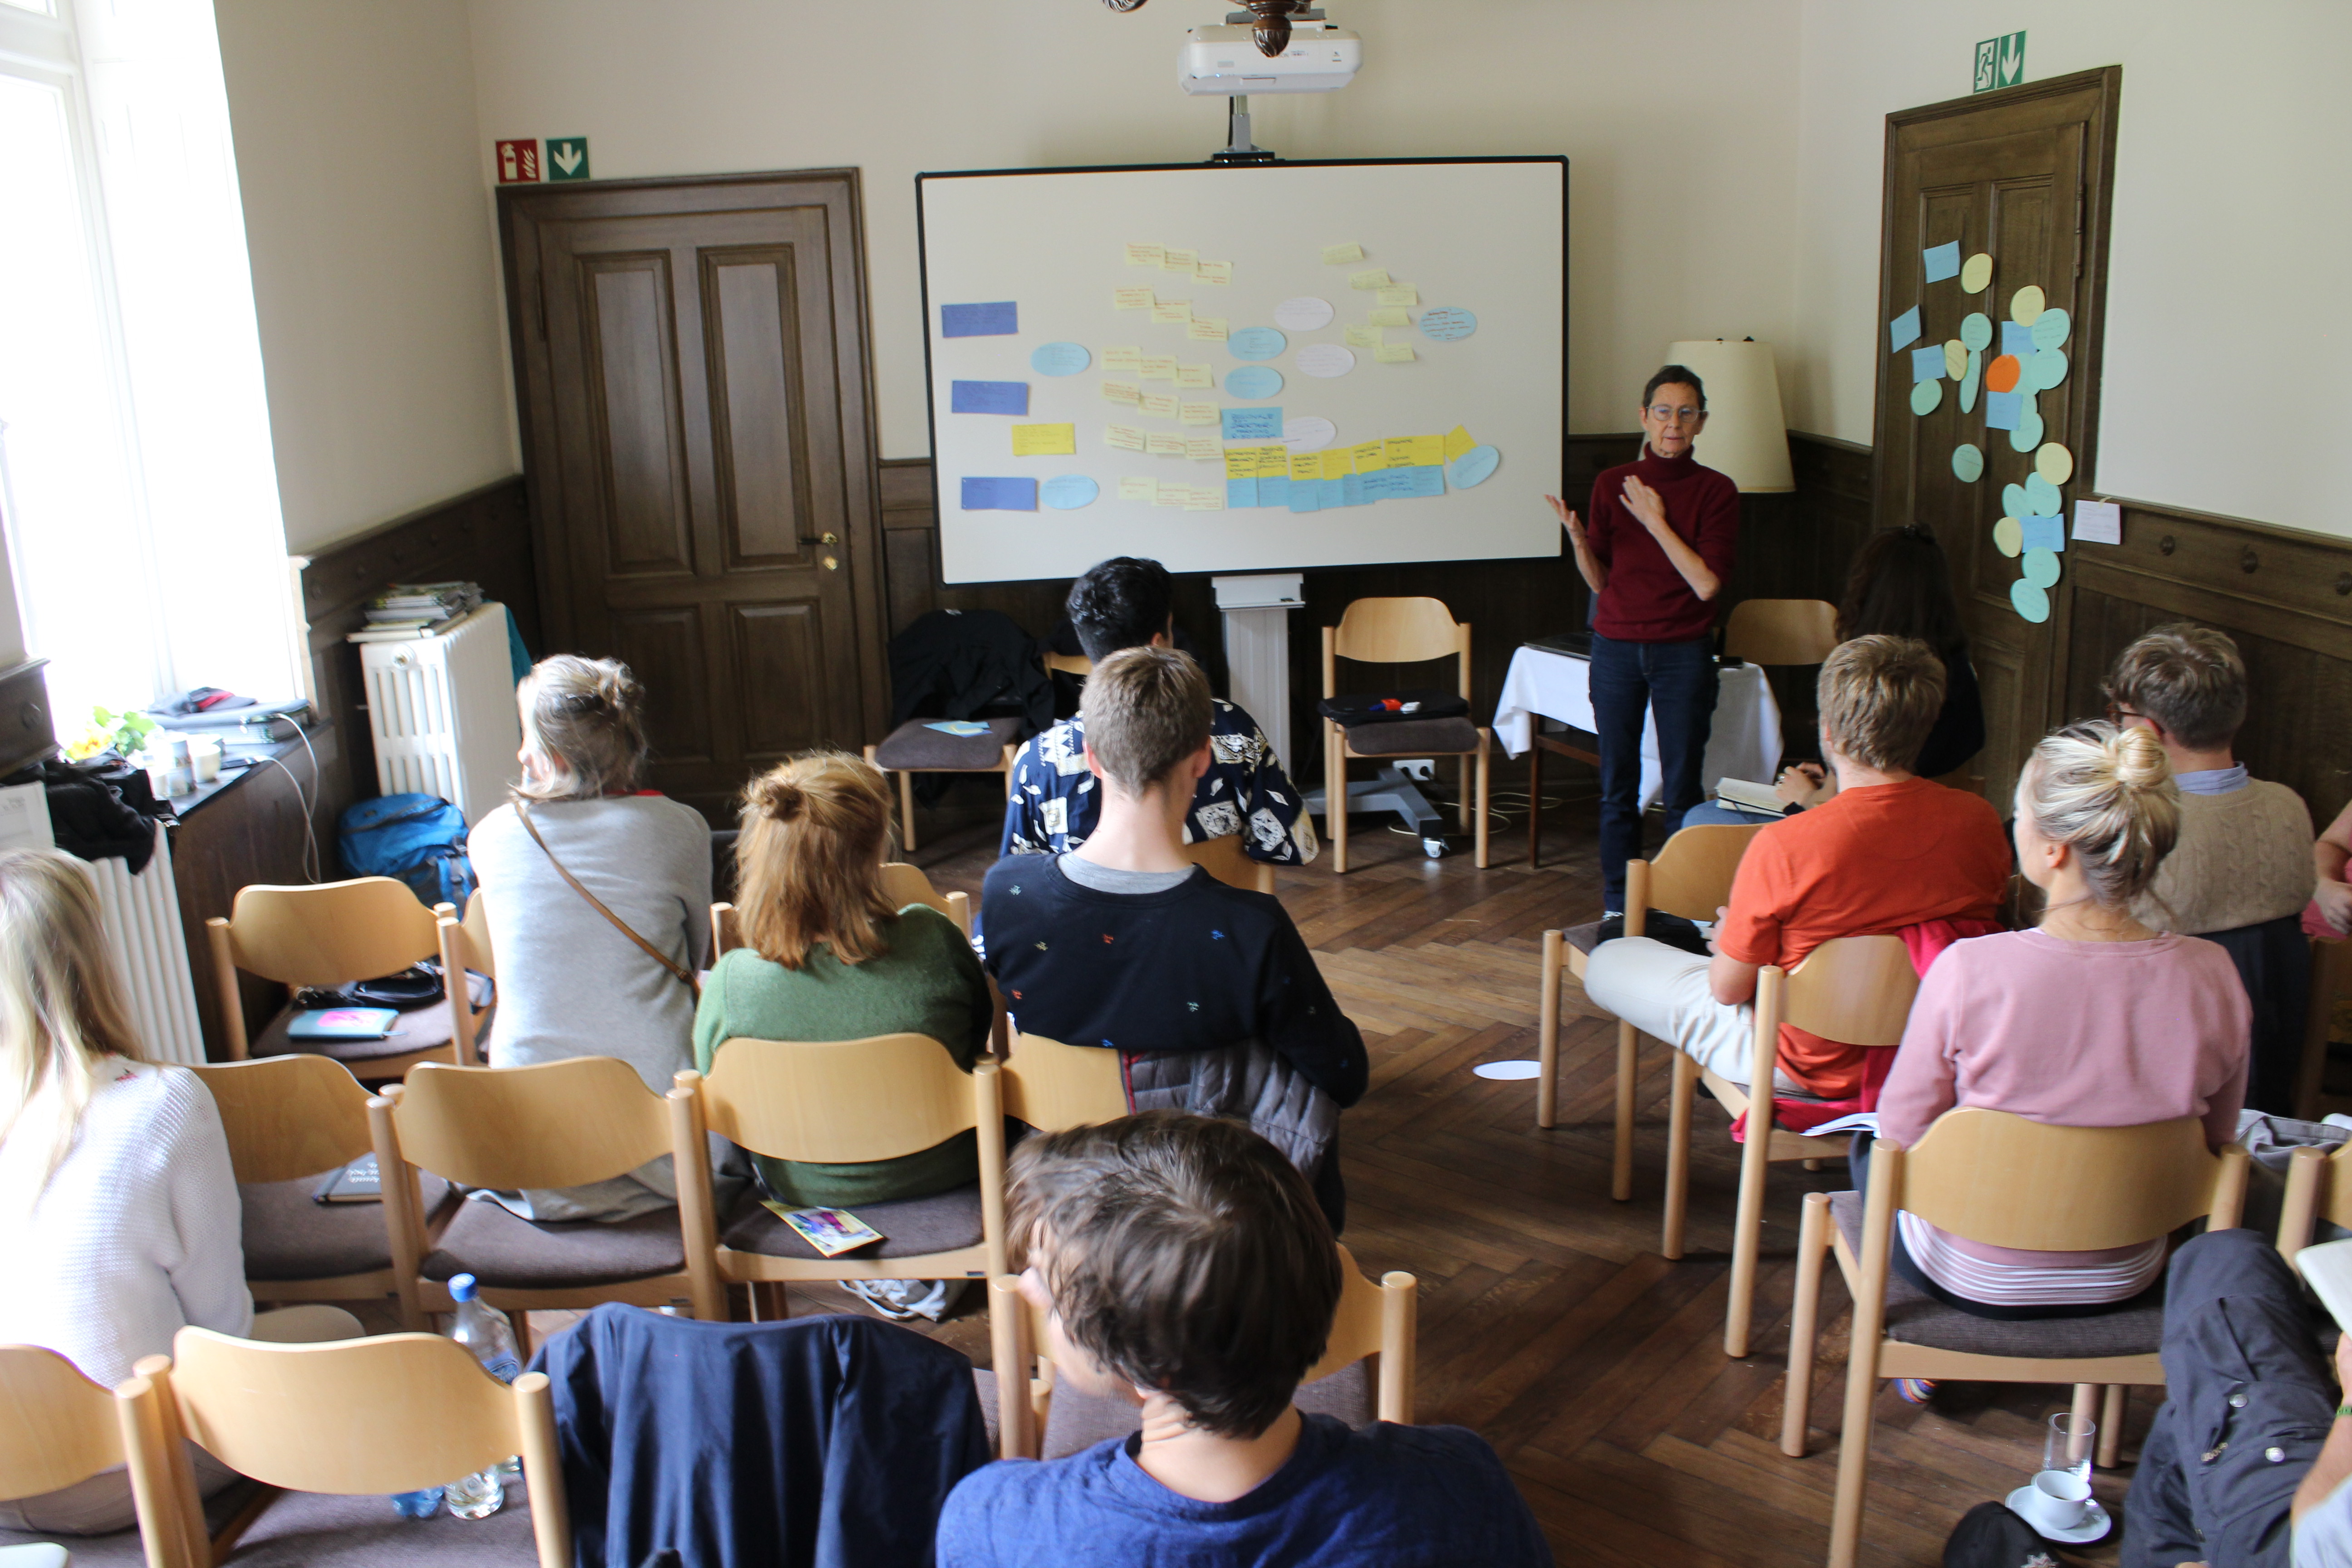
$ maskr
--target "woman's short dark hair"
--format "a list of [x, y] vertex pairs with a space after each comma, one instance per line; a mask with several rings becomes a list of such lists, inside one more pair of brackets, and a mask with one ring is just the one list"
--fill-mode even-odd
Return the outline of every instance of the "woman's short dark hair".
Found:
[[1948, 559], [1931, 528], [1913, 523], [1873, 533], [1853, 557], [1838, 610], [1836, 630], [1840, 642], [1877, 633], [1925, 642], [1948, 667], [1967, 652], [1968, 643], [1956, 599]]
[[1643, 406], [1647, 407], [1661, 385], [1677, 384], [1689, 385], [1696, 395], [1700, 412], [1705, 414], [1706, 407], [1706, 395], [1700, 377], [1685, 366], [1671, 363], [1663, 366], [1652, 375], [1645, 386], [1643, 397]]
[[1065, 606], [1087, 658], [1097, 662], [1124, 648], [1148, 645], [1153, 637], [1168, 632], [1172, 607], [1172, 582], [1167, 570], [1155, 560], [1118, 556], [1100, 563], [1074, 582]]
[[1327, 1347], [1341, 1291], [1341, 1265], [1331, 1231], [1305, 1178], [1278, 1150], [1244, 1124], [1171, 1111], [1151, 1111], [1097, 1125], [1030, 1136], [1014, 1150], [1011, 1166], [1011, 1234], [1042, 1254], [1034, 1258], [1067, 1337], [1116, 1377], [1172, 1396], [1196, 1427], [1224, 1436], [1254, 1437], [1270, 1427]]

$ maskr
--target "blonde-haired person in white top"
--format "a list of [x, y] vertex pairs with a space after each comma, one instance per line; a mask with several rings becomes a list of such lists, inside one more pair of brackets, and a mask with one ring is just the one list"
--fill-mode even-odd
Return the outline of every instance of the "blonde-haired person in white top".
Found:
[[[194, 1073], [142, 1060], [103, 933], [94, 887], [82, 863], [53, 850], [0, 852], [0, 1343], [37, 1345], [58, 1352], [100, 1387], [128, 1380], [138, 1358], [170, 1352], [177, 1329], [190, 1323], [240, 1336], [316, 1339], [356, 1334], [357, 1321], [338, 1309], [297, 1309], [257, 1326], [244, 1277], [239, 1196], [217, 1108]], [[127, 1528], [134, 1519], [128, 1477], [119, 1469], [44, 1496], [0, 1503], [0, 1529], [96, 1535]], [[197, 1450], [199, 1483], [209, 1492], [227, 1484], [234, 1474]]]

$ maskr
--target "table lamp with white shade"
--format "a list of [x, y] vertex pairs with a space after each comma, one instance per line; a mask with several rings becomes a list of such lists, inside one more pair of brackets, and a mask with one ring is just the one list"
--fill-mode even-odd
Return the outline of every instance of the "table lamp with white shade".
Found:
[[1667, 363], [1684, 365], [1702, 378], [1708, 416], [1693, 452], [1697, 461], [1731, 478], [1742, 493], [1790, 492], [1794, 489], [1773, 352], [1769, 344], [1751, 340], [1719, 340], [1680, 341], [1669, 345]]

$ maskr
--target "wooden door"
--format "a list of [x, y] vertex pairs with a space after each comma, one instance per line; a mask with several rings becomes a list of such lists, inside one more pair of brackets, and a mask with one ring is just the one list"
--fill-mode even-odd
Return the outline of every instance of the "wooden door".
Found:
[[878, 735], [883, 695], [879, 535], [856, 171], [501, 190], [509, 302], [548, 650], [615, 657], [629, 664], [648, 693], [653, 785], [729, 824], [733, 798], [747, 776], [795, 751], [824, 744], [856, 749]]
[[[2034, 453], [2014, 451], [2006, 431], [1987, 429], [1981, 390], [1972, 412], [1960, 412], [1957, 384], [1946, 381], [1941, 404], [1926, 416], [1913, 414], [1909, 348], [1889, 353], [1886, 324], [1916, 303], [1921, 310], [1923, 347], [1958, 337], [1963, 317], [1979, 310], [1994, 321], [1993, 357], [2016, 290], [2033, 284], [2072, 317], [2066, 379], [2036, 396], [2047, 442], [2063, 443], [2074, 457], [2074, 478], [2063, 487], [2067, 513], [2094, 474], [2118, 68], [2108, 68], [1889, 115], [1885, 160], [1874, 493], [1876, 527], [1918, 521], [1933, 526], [1950, 560], [1986, 710], [1988, 746], [1977, 767], [1995, 802], [2007, 801], [2024, 757], [2046, 729], [2067, 719], [2063, 659], [2072, 609], [2072, 563], [2064, 554], [2046, 623], [2024, 621], [2010, 598], [2021, 565], [1993, 544], [2005, 485], [2024, 483]], [[1922, 251], [1950, 241], [1994, 260], [1990, 286], [1971, 296], [1958, 278], [1926, 283]], [[1982, 477], [1969, 483], [1956, 475], [1952, 454], [1965, 441], [1984, 450]]]

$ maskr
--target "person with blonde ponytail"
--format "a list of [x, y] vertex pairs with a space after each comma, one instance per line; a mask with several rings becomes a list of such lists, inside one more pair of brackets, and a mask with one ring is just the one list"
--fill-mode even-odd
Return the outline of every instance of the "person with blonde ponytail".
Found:
[[[835, 1043], [909, 1032], [937, 1040], [965, 1072], [987, 1047], [994, 1005], [980, 962], [954, 922], [926, 904], [896, 908], [883, 891], [881, 872], [890, 848], [890, 795], [882, 773], [864, 760], [834, 751], [795, 757], [751, 782], [740, 812], [736, 904], [743, 946], [721, 956], [706, 981], [694, 1027], [695, 1064], [707, 1072], [727, 1041], [740, 1038]], [[967, 1130], [928, 1150], [871, 1163], [823, 1164], [754, 1156], [751, 1163], [766, 1195], [792, 1209], [818, 1206], [861, 1207], [945, 1193], [978, 1180], [977, 1134]], [[851, 1289], [890, 1317], [943, 1313], [950, 1295], [931, 1281], [854, 1281]]]
[[[2197, 1115], [2216, 1150], [2233, 1139], [2248, 1077], [2250, 1005], [2228, 954], [2209, 941], [2151, 930], [2133, 912], [2179, 838], [2181, 803], [2163, 747], [2149, 731], [2095, 721], [2058, 730], [2037, 744], [2016, 786], [2014, 837], [2021, 873], [2046, 896], [2037, 928], [1959, 941], [1940, 954], [1922, 981], [1897, 1057], [1878, 1101], [1879, 1136], [1909, 1147], [1942, 1112], [1958, 1107], [1992, 1108], [2054, 1126], [2133, 1126]], [[2165, 1237], [2097, 1253], [2045, 1253], [1991, 1247], [1943, 1233], [1906, 1213], [1899, 1215], [1895, 1268], [1914, 1284], [1952, 1306], [1983, 1317], [2012, 1319], [2086, 1316], [2130, 1303], [2157, 1284], [2166, 1259]]]

